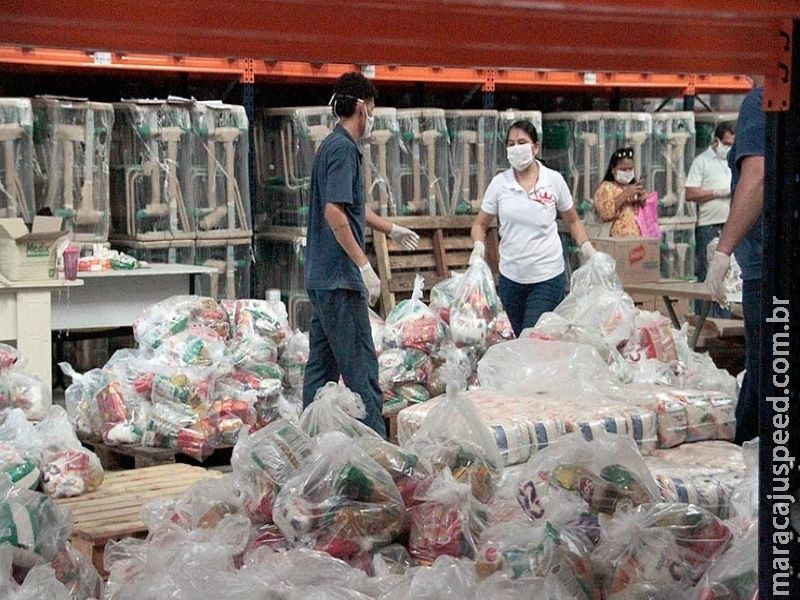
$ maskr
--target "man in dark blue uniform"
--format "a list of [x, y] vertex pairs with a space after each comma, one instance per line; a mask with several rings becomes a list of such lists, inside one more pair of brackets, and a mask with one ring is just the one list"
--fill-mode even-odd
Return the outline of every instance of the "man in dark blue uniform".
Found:
[[359, 73], [346, 73], [337, 80], [331, 102], [333, 113], [339, 120], [337, 126], [321, 145], [313, 163], [306, 252], [305, 283], [312, 306], [312, 316], [309, 333], [310, 353], [304, 380], [303, 398], [304, 408], [313, 401], [317, 390], [327, 382], [342, 379], [349, 388], [360, 395], [366, 407], [365, 424], [386, 438], [386, 432], [382, 414], [382, 399], [378, 379], [378, 366], [368, 314], [368, 306], [376, 303], [380, 295], [381, 282], [364, 253], [365, 225], [381, 231], [407, 250], [416, 248], [419, 237], [410, 230], [393, 224], [377, 215], [366, 206], [362, 168], [362, 157], [357, 140], [371, 137], [376, 91], [372, 82]]
[[764, 164], [766, 136], [766, 118], [762, 107], [763, 88], [757, 87], [748, 94], [740, 108], [735, 142], [727, 158], [732, 171], [732, 200], [730, 216], [721, 234], [716, 254], [709, 268], [706, 281], [716, 302], [722, 306], [727, 304], [723, 280], [730, 266], [730, 256], [733, 251], [742, 270], [746, 352], [746, 374], [740, 391], [736, 413], [737, 427], [736, 441], [740, 443], [758, 436], [759, 375], [760, 371], [759, 333], [761, 326], [760, 304], [762, 269], [762, 214], [764, 202]]

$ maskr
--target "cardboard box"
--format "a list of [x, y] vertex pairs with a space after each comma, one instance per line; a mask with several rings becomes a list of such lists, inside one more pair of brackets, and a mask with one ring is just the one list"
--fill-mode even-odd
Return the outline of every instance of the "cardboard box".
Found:
[[616, 271], [623, 283], [646, 283], [657, 282], [661, 280], [660, 267], [660, 240], [653, 238], [627, 237], [626, 238], [596, 238], [591, 240], [594, 247], [599, 251], [608, 254], [616, 260]]
[[35, 216], [30, 232], [24, 221], [18, 218], [0, 218], [0, 274], [13, 281], [32, 281], [56, 277], [56, 247], [58, 240], [69, 233], [61, 229], [62, 221], [61, 217], [51, 217]]

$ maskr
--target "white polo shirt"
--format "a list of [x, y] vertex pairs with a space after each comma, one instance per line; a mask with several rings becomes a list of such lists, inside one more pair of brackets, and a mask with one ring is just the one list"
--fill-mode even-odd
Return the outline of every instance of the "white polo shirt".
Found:
[[556, 277], [564, 271], [563, 251], [556, 224], [557, 211], [565, 211], [573, 207], [573, 199], [564, 178], [557, 172], [539, 163], [539, 177], [535, 188], [529, 192], [523, 189], [517, 181], [512, 168], [495, 176], [487, 188], [481, 208], [484, 212], [498, 216], [500, 241], [500, 272], [507, 278], [521, 284], [539, 283]]
[[[708, 149], [695, 158], [690, 168], [685, 187], [693, 187], [705, 190], [730, 189], [731, 183], [731, 170], [726, 160], [720, 158], [710, 146]], [[699, 212], [698, 221], [698, 226], [723, 224], [727, 221], [730, 209], [730, 196], [724, 198], [711, 200], [706, 202], [698, 203]]]

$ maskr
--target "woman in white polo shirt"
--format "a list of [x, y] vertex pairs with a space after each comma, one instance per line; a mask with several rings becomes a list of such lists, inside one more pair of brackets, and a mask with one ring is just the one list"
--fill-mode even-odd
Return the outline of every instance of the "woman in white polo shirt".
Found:
[[532, 123], [523, 120], [512, 123], [507, 136], [507, 155], [511, 168], [495, 176], [487, 188], [480, 210], [473, 224], [471, 232], [474, 243], [473, 257], [485, 258], [485, 233], [494, 216], [498, 216], [500, 241], [500, 270], [499, 295], [516, 335], [526, 328], [534, 326], [542, 314], [553, 310], [564, 298], [566, 284], [562, 245], [557, 231], [556, 216], [560, 213], [585, 259], [595, 253], [576, 211], [566, 182], [558, 172], [548, 168], [535, 158], [539, 150], [538, 134]]

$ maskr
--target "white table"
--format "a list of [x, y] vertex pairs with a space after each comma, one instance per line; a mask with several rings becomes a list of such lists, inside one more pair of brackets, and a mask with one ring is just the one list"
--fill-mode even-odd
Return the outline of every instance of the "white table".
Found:
[[78, 291], [84, 283], [80, 280], [68, 281], [58, 279], [24, 282], [12, 282], [0, 277], [0, 341], [16, 341], [16, 345], [27, 361], [26, 372], [36, 375], [50, 386], [52, 382], [52, 365], [51, 356], [52, 350], [51, 323], [52, 292], [61, 294]]
[[78, 273], [84, 283], [83, 287], [60, 293], [54, 301], [52, 309], [52, 329], [68, 331], [130, 327], [146, 307], [172, 296], [192, 294], [195, 290], [195, 277], [215, 275], [219, 271], [212, 267], [188, 265], [150, 263], [148, 267], [131, 270], [115, 270]]

